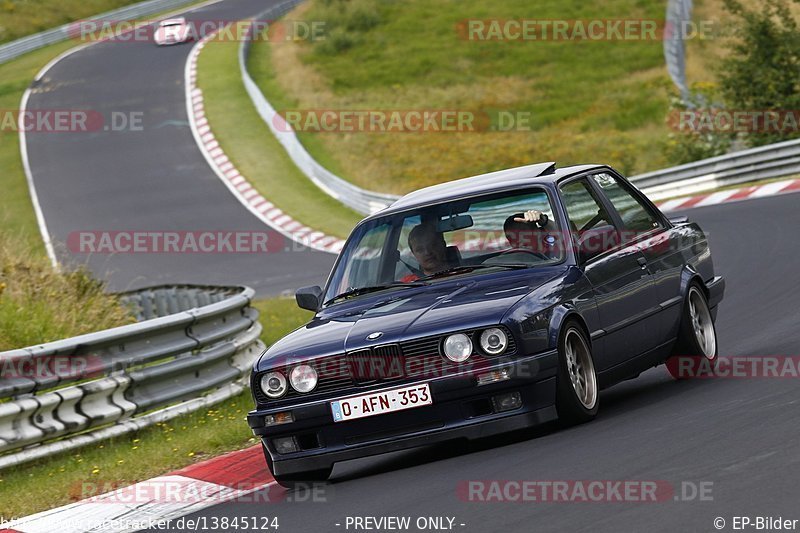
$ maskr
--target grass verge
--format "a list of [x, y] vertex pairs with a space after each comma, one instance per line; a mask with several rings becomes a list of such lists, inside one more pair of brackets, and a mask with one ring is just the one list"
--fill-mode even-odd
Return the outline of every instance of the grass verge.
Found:
[[212, 39], [201, 52], [198, 63], [198, 85], [203, 91], [206, 115], [214, 133], [222, 148], [241, 173], [270, 201], [297, 220], [310, 227], [340, 237], [346, 237], [361, 217], [322, 191], [296, 167], [274, 135], [256, 112], [241, 80], [238, 62], [238, 43]]
[[[399, 3], [381, 0], [310, 1], [286, 16], [288, 20], [325, 21], [325, 39], [313, 41], [262, 40], [256, 43], [249, 62], [256, 81], [278, 110], [463, 110], [491, 116], [502, 110], [530, 117], [530, 126], [511, 131], [392, 133], [333, 132], [300, 134], [302, 141], [315, 158], [363, 188], [399, 193], [463, 176], [545, 160], [556, 160], [562, 166], [575, 163], [606, 162], [629, 174], [665, 166], [664, 148], [670, 133], [665, 123], [671, 82], [666, 74], [661, 40], [561, 40], [512, 42], [466, 40], [456, 29], [468, 20], [507, 20], [534, 17], [529, 3], [522, 0], [447, 0], [443, 5], [417, 0]], [[591, 5], [575, 0], [537, 2], [536, 20], [648, 19], [664, 20], [663, 4], [618, 0]]]
[[105, 292], [103, 283], [92, 279], [87, 271], [82, 269], [61, 273], [55, 272], [45, 257], [27, 249], [27, 245], [17, 239], [0, 234], [0, 351], [29, 346], [131, 323], [135, 321], [126, 309], [120, 305], [116, 297]]
[[[253, 404], [248, 390], [208, 410], [192, 413], [138, 432], [0, 472], [0, 513], [4, 518], [24, 516], [82, 499], [87, 494], [82, 490], [83, 482], [110, 489], [136, 483], [220, 454], [257, 444], [245, 421], [245, 416]], [[311, 314], [298, 308], [293, 299], [271, 299], [253, 303], [261, 314], [261, 320], [265, 327], [262, 340], [269, 345], [309, 319]]]
[[13, 40], [98, 14], [142, 1], [139, 0], [0, 0], [0, 43]]

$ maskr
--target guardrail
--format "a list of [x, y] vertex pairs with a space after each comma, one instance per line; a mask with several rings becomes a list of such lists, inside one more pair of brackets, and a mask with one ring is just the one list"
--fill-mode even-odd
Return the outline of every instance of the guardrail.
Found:
[[245, 389], [252, 364], [265, 348], [259, 337], [262, 330], [257, 311], [249, 306], [255, 291], [249, 288], [226, 288], [182, 286], [146, 289], [122, 295], [122, 302], [130, 308], [138, 323], [27, 348], [0, 353], [0, 455], [0, 469], [131, 431], [215, 404]]
[[[75, 29], [75, 23], [70, 23], [7, 43], [0, 46], [0, 64], [37, 49], [60, 42], [72, 37]], [[86, 20], [113, 20], [117, 21], [137, 19], [196, 2], [196, 0], [149, 0], [143, 2], [110, 11], [89, 18]]]
[[631, 181], [653, 200], [658, 201], [666, 198], [709, 191], [720, 187], [740, 184], [753, 181], [800, 174], [800, 140], [791, 140], [774, 144], [731, 153], [670, 168], [631, 177]]
[[[252, 26], [241, 45], [239, 55], [241, 74], [244, 85], [258, 113], [287, 152], [294, 163], [308, 178], [329, 195], [361, 214], [371, 214], [386, 207], [398, 199], [399, 196], [362, 189], [326, 169], [309, 154], [289, 125], [284, 122], [266, 98], [250, 75], [247, 68], [247, 59], [251, 48]], [[257, 16], [257, 20], [274, 20], [280, 17], [302, 2], [302, 0], [288, 0], [266, 10]], [[278, 123], [283, 124], [281, 129], [276, 128]]]
[[[672, 197], [709, 191], [720, 187], [764, 179], [800, 174], [800, 140], [785, 142], [732, 153], [683, 165], [629, 177], [631, 181], [653, 200], [657, 201]], [[244, 39], [240, 48], [239, 59], [242, 78], [246, 89], [259, 114], [295, 163], [307, 177], [329, 195], [362, 214], [371, 214], [393, 203], [398, 196], [362, 189], [327, 170], [307, 152], [290, 126], [280, 119], [276, 122], [277, 113], [250, 75], [247, 69], [247, 60], [250, 52], [252, 35], [248, 33], [248, 38]], [[304, 0], [288, 0], [258, 15], [259, 20], [275, 20]], [[691, 5], [690, 0], [673, 0], [670, 5], [675, 12], [671, 15], [675, 22], [687, 18]], [[276, 126], [277, 122], [281, 124], [280, 131]]]

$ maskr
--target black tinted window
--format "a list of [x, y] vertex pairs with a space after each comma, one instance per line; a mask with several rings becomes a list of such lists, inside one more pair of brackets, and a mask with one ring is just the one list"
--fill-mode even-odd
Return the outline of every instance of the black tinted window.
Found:
[[624, 229], [633, 232], [647, 232], [660, 227], [657, 216], [647, 207], [643, 204], [616, 179], [612, 175], [604, 173], [591, 176], [608, 198], [621, 217], [624, 225]]

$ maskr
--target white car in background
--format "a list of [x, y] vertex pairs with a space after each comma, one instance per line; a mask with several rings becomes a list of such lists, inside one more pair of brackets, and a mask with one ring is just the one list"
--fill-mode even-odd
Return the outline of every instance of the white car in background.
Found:
[[163, 20], [159, 22], [154, 32], [154, 38], [155, 42], [158, 46], [171, 45], [185, 42], [191, 39], [191, 34], [190, 29], [184, 17]]

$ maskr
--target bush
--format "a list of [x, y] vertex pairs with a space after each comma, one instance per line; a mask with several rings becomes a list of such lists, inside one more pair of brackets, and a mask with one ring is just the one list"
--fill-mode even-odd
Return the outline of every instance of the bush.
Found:
[[325, 38], [315, 42], [315, 52], [324, 55], [337, 55], [345, 52], [362, 41], [362, 35], [379, 25], [382, 20], [375, 0], [317, 0], [313, 7], [313, 15], [309, 18], [325, 21]]
[[664, 149], [665, 156], [671, 164], [678, 165], [720, 155], [727, 153], [736, 137], [734, 133], [712, 129], [690, 129], [682, 128], [680, 113], [690, 111], [696, 117], [701, 115], [712, 116], [717, 112], [723, 110], [723, 106], [719, 102], [720, 96], [718, 88], [715, 84], [708, 83], [694, 84], [691, 88], [691, 95], [688, 101], [682, 100], [679, 95], [673, 94], [670, 99], [670, 108], [667, 121], [673, 132], [668, 135], [668, 139]]
[[[796, 110], [800, 108], [800, 89], [798, 74], [800, 70], [800, 28], [790, 11], [786, 0], [762, 0], [754, 10], [746, 9], [739, 0], [725, 0], [726, 8], [738, 18], [735, 33], [737, 40], [731, 45], [728, 57], [721, 62], [720, 80], [722, 93], [729, 108], [748, 111], [785, 110]], [[769, 144], [797, 137], [798, 131], [758, 132], [742, 135], [744, 142], [751, 146]]]

